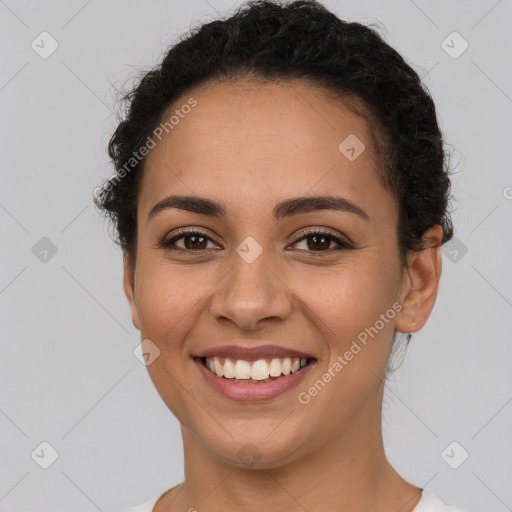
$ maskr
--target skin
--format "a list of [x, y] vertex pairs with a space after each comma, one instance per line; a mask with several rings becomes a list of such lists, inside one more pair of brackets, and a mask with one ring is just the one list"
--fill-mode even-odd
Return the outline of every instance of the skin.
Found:
[[[141, 339], [150, 339], [162, 352], [148, 367], [149, 376], [167, 406], [181, 423], [185, 462], [185, 481], [164, 495], [155, 506], [154, 511], [312, 511], [341, 510], [409, 512], [421, 498], [421, 490], [403, 479], [386, 460], [381, 431], [383, 385], [394, 329], [403, 333], [419, 331], [428, 318], [435, 303], [441, 270], [441, 226], [434, 226], [425, 234], [426, 250], [408, 254], [406, 267], [400, 265], [397, 235], [397, 202], [380, 184], [367, 122], [320, 89], [297, 81], [289, 83], [211, 83], [188, 92], [174, 103], [169, 114], [193, 96], [199, 104], [148, 154], [137, 208], [138, 226], [137, 259], [133, 269], [125, 257], [123, 283], [135, 327], [141, 331]], [[275, 398], [264, 402], [238, 403], [221, 396], [206, 383], [190, 356], [202, 349], [238, 342], [248, 345], [276, 344], [314, 354], [317, 360], [303, 384]], [[271, 212], [277, 202], [297, 196], [331, 194], [345, 197], [368, 212], [369, 222], [346, 211], [320, 210], [275, 221]], [[398, 301], [402, 309], [306, 406], [297, 400], [298, 391], [307, 391], [349, 348], [353, 340]], [[197, 195], [221, 202], [228, 212], [226, 220], [177, 209], [163, 210], [148, 221], [148, 213], [154, 204], [170, 194]], [[190, 252], [183, 254], [157, 247], [159, 241], [186, 227], [200, 228], [211, 239], [199, 246], [209, 254], [195, 257], [190, 238], [175, 242]], [[319, 227], [351, 240], [356, 248], [330, 252], [337, 242], [316, 245], [301, 233], [305, 227]], [[337, 147], [350, 134], [356, 134], [367, 148], [355, 161], [349, 161]], [[263, 253], [249, 265], [235, 250], [248, 235], [261, 245]], [[261, 458], [252, 468], [239, 461], [236, 453], [248, 443], [255, 445]]]

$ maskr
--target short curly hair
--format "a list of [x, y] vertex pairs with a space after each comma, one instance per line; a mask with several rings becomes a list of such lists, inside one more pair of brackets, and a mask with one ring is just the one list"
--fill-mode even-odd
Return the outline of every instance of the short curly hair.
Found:
[[[137, 201], [145, 158], [133, 159], [161, 121], [162, 117], [172, 102], [193, 87], [215, 81], [248, 79], [265, 81], [304, 80], [331, 93], [369, 121], [381, 182], [393, 195], [398, 205], [398, 239], [401, 261], [404, 265], [407, 251], [418, 251], [424, 248], [422, 237], [429, 227], [440, 224], [443, 229], [443, 244], [453, 236], [453, 228], [448, 207], [450, 192], [448, 161], [432, 98], [418, 75], [393, 48], [388, 45], [375, 30], [360, 23], [343, 21], [315, 0], [301, 0], [287, 3], [265, 0], [254, 0], [243, 4], [229, 19], [213, 21], [192, 29], [168, 50], [160, 64], [143, 75], [136, 86], [123, 98], [129, 105], [109, 143], [108, 151], [117, 173], [94, 191], [94, 204], [114, 223], [117, 233], [115, 239], [131, 262], [135, 265], [137, 236]], [[364, 112], [354, 108], [362, 103]]]

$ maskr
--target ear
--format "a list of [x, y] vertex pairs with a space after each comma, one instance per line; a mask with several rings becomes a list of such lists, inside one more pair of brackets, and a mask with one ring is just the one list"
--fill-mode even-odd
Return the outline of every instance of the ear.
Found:
[[134, 290], [135, 270], [130, 262], [128, 257], [126, 255], [123, 260], [123, 286], [129, 305], [131, 313], [132, 321], [133, 325], [140, 331], [140, 322], [138, 314], [137, 306], [135, 302], [134, 295]]
[[407, 265], [403, 272], [402, 282], [399, 301], [402, 305], [402, 309], [395, 318], [395, 329], [400, 332], [407, 333], [415, 332], [421, 329], [430, 315], [435, 303], [442, 266], [441, 253], [441, 246], [443, 231], [441, 225], [435, 225], [426, 232], [423, 237], [425, 249], [419, 252], [410, 251], [407, 257]]

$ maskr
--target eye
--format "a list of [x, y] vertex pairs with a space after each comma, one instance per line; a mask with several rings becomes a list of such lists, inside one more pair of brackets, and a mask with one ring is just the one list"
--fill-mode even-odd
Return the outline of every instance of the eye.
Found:
[[[183, 230], [179, 232], [179, 234], [169, 239], [164, 239], [158, 243], [158, 247], [169, 250], [176, 250], [182, 252], [192, 252], [201, 253], [207, 250], [208, 241], [212, 241], [211, 238], [201, 231]], [[183, 247], [175, 244], [183, 239]]]
[[[323, 253], [331, 254], [332, 252], [344, 249], [354, 249], [353, 245], [347, 241], [329, 232], [318, 229], [313, 229], [301, 234], [304, 235], [291, 244], [294, 245], [304, 241], [306, 242], [306, 249], [300, 249], [319, 256]], [[181, 252], [193, 252], [200, 255], [208, 251], [208, 242], [214, 242], [206, 233], [196, 230], [181, 230], [178, 234], [170, 238], [165, 238], [158, 243], [159, 248]], [[332, 242], [336, 243], [338, 247], [330, 247]], [[177, 243], [183, 241], [181, 246]]]
[[[305, 249], [307, 252], [311, 252], [315, 255], [321, 255], [321, 253], [326, 253], [330, 254], [335, 251], [346, 249], [354, 249], [353, 245], [347, 241], [329, 232], [318, 229], [314, 229], [302, 234], [305, 235], [296, 240], [293, 244], [297, 244], [300, 242], [305, 242]], [[332, 242], [336, 243], [338, 247], [331, 248], [330, 246]]]

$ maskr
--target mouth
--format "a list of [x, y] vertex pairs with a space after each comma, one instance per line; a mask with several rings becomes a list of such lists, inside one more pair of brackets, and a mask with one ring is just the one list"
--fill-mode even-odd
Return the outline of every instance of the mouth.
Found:
[[195, 357], [209, 372], [218, 377], [238, 384], [261, 384], [275, 381], [292, 374], [303, 371], [306, 367], [313, 364], [317, 359], [309, 357], [303, 358], [296, 357], [272, 358], [262, 358], [254, 360], [239, 359], [217, 356], [210, 356], [206, 357]]
[[191, 357], [199, 371], [203, 376], [210, 389], [226, 398], [236, 402], [256, 402], [269, 401], [291, 390], [304, 380], [318, 361], [313, 357], [298, 357], [298, 355], [306, 356], [306, 354], [295, 352], [293, 357], [283, 357], [282, 351], [277, 355], [281, 356], [265, 357], [259, 350], [259, 354], [243, 354], [246, 359], [240, 359], [238, 355], [230, 357], [211, 354]]

